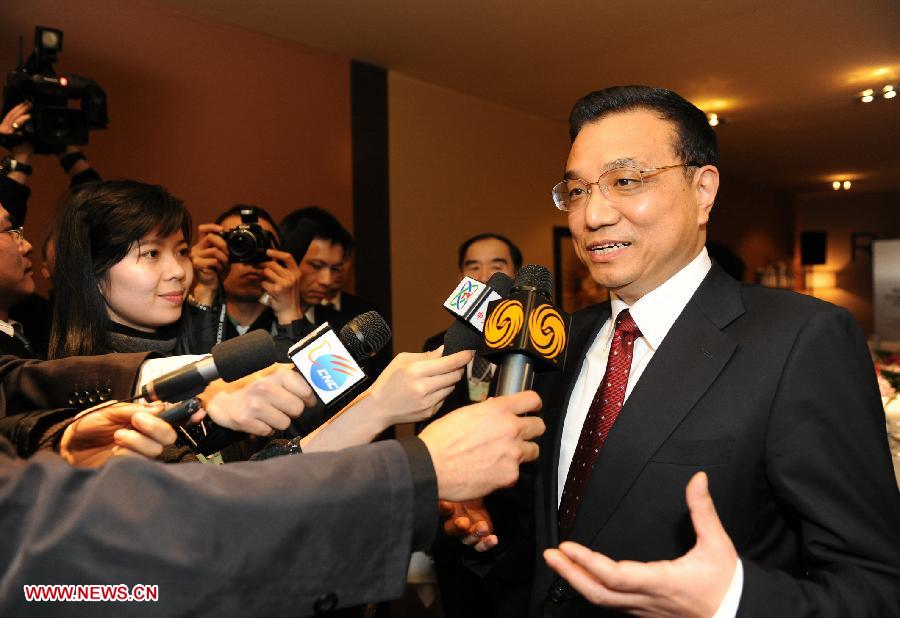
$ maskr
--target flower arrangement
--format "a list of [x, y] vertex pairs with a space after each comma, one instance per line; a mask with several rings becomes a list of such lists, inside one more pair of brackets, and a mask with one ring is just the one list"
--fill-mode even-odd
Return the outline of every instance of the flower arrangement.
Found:
[[875, 352], [875, 368], [879, 387], [883, 404], [886, 409], [898, 399], [898, 391], [900, 391], [900, 354], [877, 350]]
[[[886, 426], [893, 455], [896, 459], [900, 459], [900, 392], [900, 354], [875, 351], [875, 368], [885, 414]], [[897, 467], [898, 483], [900, 483], [900, 468]]]

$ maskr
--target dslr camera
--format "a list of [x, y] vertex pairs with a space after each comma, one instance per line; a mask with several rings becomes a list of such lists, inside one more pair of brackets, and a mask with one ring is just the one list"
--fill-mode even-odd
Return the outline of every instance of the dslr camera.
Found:
[[229, 261], [233, 263], [259, 263], [271, 260], [265, 252], [270, 248], [279, 248], [274, 235], [259, 225], [256, 209], [250, 205], [240, 209], [241, 224], [233, 229], [218, 233], [227, 242]]
[[38, 25], [35, 29], [35, 49], [26, 61], [22, 62], [21, 43], [19, 66], [8, 74], [4, 89], [1, 119], [17, 104], [27, 101], [31, 102], [31, 119], [23, 129], [24, 135], [0, 136], [0, 144], [9, 148], [24, 141], [31, 141], [36, 153], [44, 154], [61, 152], [67, 145], [83, 145], [87, 143], [89, 129], [107, 128], [108, 123], [106, 95], [93, 79], [71, 74], [56, 75], [53, 67], [62, 48], [63, 31]]

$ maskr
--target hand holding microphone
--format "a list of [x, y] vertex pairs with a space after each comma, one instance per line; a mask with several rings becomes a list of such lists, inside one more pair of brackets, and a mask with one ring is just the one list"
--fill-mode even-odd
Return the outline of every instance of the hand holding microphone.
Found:
[[[269, 435], [276, 429], [284, 429], [303, 412], [304, 406], [311, 405], [316, 401], [308, 384], [287, 365], [275, 365], [276, 353], [271, 336], [264, 331], [259, 330], [223, 342], [213, 347], [211, 355], [154, 380], [144, 386], [141, 393], [149, 400], [180, 401], [197, 395], [209, 416], [219, 427], [259, 435]], [[172, 416], [170, 410], [165, 415]]]
[[165, 408], [163, 403], [128, 403], [118, 402], [96, 410], [87, 412], [74, 419], [66, 428], [61, 438], [59, 451], [62, 458], [71, 465], [81, 467], [100, 467], [113, 457], [129, 455], [153, 458], [158, 457], [166, 446], [175, 442], [176, 433], [167, 421], [160, 418]]
[[316, 403], [315, 395], [307, 382], [288, 364], [273, 364], [267, 368], [230, 383], [218, 382], [211, 384], [209, 388], [198, 396], [211, 419], [220, 427], [261, 436], [271, 435], [274, 431], [287, 429], [293, 419], [298, 418], [306, 407], [310, 407]]
[[366, 393], [366, 399], [356, 405], [372, 406], [373, 412], [384, 419], [385, 428], [400, 423], [418, 422], [430, 418], [440, 407], [453, 390], [454, 386], [463, 376], [466, 364], [472, 359], [472, 351], [463, 350], [447, 356], [439, 356], [440, 349], [432, 352], [422, 353], [401, 353], [396, 356]]

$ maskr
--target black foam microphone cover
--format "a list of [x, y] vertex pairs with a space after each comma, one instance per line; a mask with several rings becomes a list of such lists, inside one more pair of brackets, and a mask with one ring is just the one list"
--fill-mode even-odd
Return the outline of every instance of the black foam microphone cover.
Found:
[[486, 284], [490, 287], [502, 297], [508, 297], [514, 284], [514, 280], [504, 273], [496, 272], [490, 278]]
[[361, 362], [375, 355], [383, 349], [390, 340], [392, 332], [389, 326], [380, 314], [373, 310], [359, 315], [348, 322], [341, 330], [338, 336], [340, 340], [357, 361]]
[[277, 352], [271, 334], [261, 329], [257, 329], [242, 336], [221, 342], [212, 348], [211, 354], [220, 378], [227, 382], [233, 381], [272, 365], [277, 359]]
[[548, 300], [553, 297], [553, 277], [548, 269], [539, 265], [529, 264], [524, 266], [518, 271], [513, 288], [524, 288], [522, 287], [534, 288], [537, 293], [545, 296]]
[[444, 347], [442, 356], [446, 356], [464, 350], [479, 350], [483, 338], [482, 334], [462, 320], [456, 320], [448, 329], [444, 337]]

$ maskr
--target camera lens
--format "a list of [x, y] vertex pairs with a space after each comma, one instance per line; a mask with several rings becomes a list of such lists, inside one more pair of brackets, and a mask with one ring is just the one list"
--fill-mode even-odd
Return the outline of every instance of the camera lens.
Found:
[[228, 241], [228, 248], [231, 255], [238, 259], [245, 259], [251, 256], [255, 253], [257, 243], [256, 238], [249, 230], [235, 230]]

